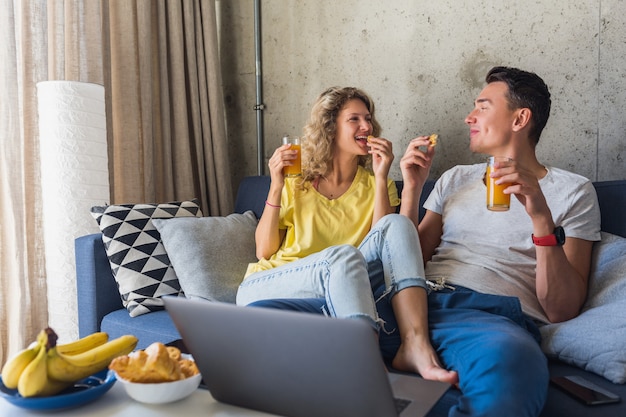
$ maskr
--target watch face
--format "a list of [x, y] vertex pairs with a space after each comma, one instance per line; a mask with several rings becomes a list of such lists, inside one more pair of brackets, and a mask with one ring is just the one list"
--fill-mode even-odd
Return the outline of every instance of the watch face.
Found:
[[566, 239], [564, 230], [561, 226], [557, 226], [554, 230], [554, 234], [556, 238], [557, 242], [558, 245], [562, 245], [565, 243], [565, 239]]

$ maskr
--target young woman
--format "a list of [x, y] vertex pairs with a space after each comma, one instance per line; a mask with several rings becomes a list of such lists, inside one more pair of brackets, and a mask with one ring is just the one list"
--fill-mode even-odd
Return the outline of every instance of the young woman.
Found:
[[[354, 88], [332, 87], [323, 92], [314, 104], [302, 140], [302, 177], [284, 177], [283, 168], [292, 164], [297, 152], [286, 145], [279, 147], [269, 160], [271, 182], [265, 208], [256, 230], [257, 263], [251, 264], [239, 289], [237, 299], [239, 305], [253, 305], [327, 314], [334, 317], [366, 320], [375, 331], [390, 331], [379, 318], [374, 297], [378, 299], [390, 298], [402, 342], [392, 361], [393, 368], [420, 373], [424, 378], [457, 383], [456, 373], [442, 368], [428, 337], [426, 285], [419, 241], [415, 227], [408, 218], [394, 213], [400, 202], [395, 183], [387, 178], [393, 158], [392, 143], [380, 137], [380, 127], [374, 116], [374, 104], [365, 92]], [[423, 136], [424, 145], [428, 144], [428, 138]]]

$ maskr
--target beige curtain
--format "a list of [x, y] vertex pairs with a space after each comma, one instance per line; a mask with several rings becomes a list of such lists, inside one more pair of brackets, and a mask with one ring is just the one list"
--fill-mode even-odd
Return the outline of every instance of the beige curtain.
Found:
[[104, 2], [104, 14], [110, 28], [105, 44], [105, 61], [110, 61], [110, 68], [105, 68], [108, 89], [109, 121], [109, 154], [113, 203], [158, 202], [195, 198], [200, 200], [204, 214], [226, 214], [232, 212], [232, 192], [225, 127], [222, 84], [219, 66], [215, 9], [215, 1], [142, 1], [110, 0]]
[[111, 203], [156, 202], [193, 198], [199, 198], [205, 215], [223, 215], [232, 212], [232, 195], [217, 44], [215, 0], [103, 0], [99, 2], [82, 0], [14, 0], [0, 2], [0, 223], [0, 365], [11, 354], [26, 346], [48, 322], [48, 310], [42, 228], [41, 185], [40, 180], [36, 83], [45, 80], [72, 80], [104, 84], [106, 93], [111, 194]]
[[30, 342], [47, 320], [47, 302], [44, 251], [41, 234], [41, 207], [37, 134], [38, 128], [35, 88], [36, 82], [47, 77], [46, 52], [46, 11], [37, 1], [13, 1], [0, 4], [0, 209], [0, 362], [4, 363], [8, 354]]

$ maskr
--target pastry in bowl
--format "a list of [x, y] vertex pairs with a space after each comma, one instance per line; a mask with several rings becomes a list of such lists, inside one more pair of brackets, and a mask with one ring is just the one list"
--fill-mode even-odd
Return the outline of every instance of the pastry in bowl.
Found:
[[199, 385], [201, 381], [201, 376], [195, 363], [189, 355], [183, 355], [178, 348], [166, 346], [158, 342], [150, 345], [144, 350], [140, 350], [115, 358], [108, 367], [116, 373], [118, 380], [122, 383], [130, 397], [140, 402], [156, 404], [177, 401], [190, 395]]

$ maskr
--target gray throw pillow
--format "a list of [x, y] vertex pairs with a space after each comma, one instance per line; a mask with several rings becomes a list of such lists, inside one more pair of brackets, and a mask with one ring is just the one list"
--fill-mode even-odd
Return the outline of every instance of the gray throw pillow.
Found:
[[602, 240], [594, 244], [588, 295], [580, 316], [565, 322], [545, 325], [541, 329], [543, 351], [548, 355], [602, 376], [614, 383], [619, 384], [626, 382], [626, 238], [602, 232]]
[[234, 303], [238, 287], [243, 278], [249, 263], [256, 262], [254, 233], [258, 222], [252, 210], [242, 214], [235, 213], [225, 217], [180, 218], [152, 221], [159, 232], [164, 246], [186, 297]]

